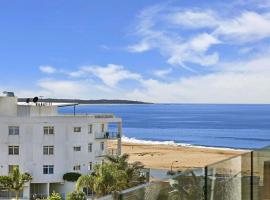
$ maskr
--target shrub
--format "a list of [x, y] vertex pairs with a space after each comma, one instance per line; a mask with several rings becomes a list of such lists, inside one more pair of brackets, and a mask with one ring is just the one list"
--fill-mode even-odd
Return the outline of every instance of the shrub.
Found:
[[71, 172], [67, 173], [63, 175], [63, 180], [73, 182], [77, 181], [78, 179], [81, 175], [82, 174], [74, 172]]
[[86, 196], [84, 192], [80, 191], [74, 191], [70, 193], [68, 193], [67, 198], [67, 200], [86, 200]]
[[62, 199], [59, 193], [57, 193], [53, 192], [48, 198], [48, 200], [62, 200]]

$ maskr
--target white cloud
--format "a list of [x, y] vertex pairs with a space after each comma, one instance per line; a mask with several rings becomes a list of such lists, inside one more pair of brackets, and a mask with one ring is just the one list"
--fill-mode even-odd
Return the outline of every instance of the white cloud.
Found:
[[221, 21], [218, 28], [215, 30], [215, 34], [225, 36], [229, 38], [230, 40], [234, 39], [235, 41], [239, 40], [243, 42], [254, 41], [262, 39], [268, 37], [270, 37], [270, 17], [269, 13], [264, 14], [260, 14], [255, 12], [243, 12], [240, 16], [233, 18], [235, 19], [229, 20]]
[[243, 11], [239, 10], [240, 15], [236, 16], [231, 16], [227, 18], [223, 16], [219, 16], [215, 11], [207, 10], [193, 11], [195, 10], [187, 10], [183, 11], [178, 11], [168, 14], [167, 22], [178, 26], [182, 28], [190, 28], [198, 30], [202, 28], [209, 28], [211, 32], [217, 36], [227, 36], [230, 40], [234, 39], [235, 41], [240, 40], [243, 42], [251, 41], [255, 41], [266, 37], [270, 37], [270, 16], [268, 12], [264, 13], [258, 13], [254, 11]]
[[268, 92], [270, 89], [270, 73], [266, 74], [260, 73], [251, 73], [247, 74], [237, 73], [214, 73], [214, 74], [195, 76], [188, 78], [181, 78], [178, 80], [173, 82], [167, 83], [151, 79], [144, 82], [144, 89], [135, 89], [130, 93], [128, 94], [129, 98], [138, 99], [153, 102], [164, 102], [187, 103], [270, 103], [270, 93]]
[[203, 52], [207, 51], [212, 45], [219, 44], [221, 43], [218, 39], [211, 35], [206, 33], [202, 33], [195, 37], [190, 41], [190, 48], [194, 50], [194, 51]]
[[162, 69], [154, 71], [153, 75], [154, 74], [156, 76], [160, 78], [164, 78], [172, 72], [172, 68], [167, 68], [169, 69]]
[[212, 73], [201, 75], [197, 74], [187, 78], [183, 77], [179, 77], [178, 79], [168, 82], [169, 81], [160, 81], [153, 79], [143, 80], [142, 82], [143, 89], [135, 89], [127, 95], [131, 98], [138, 99], [142, 99], [146, 101], [155, 102], [196, 103], [270, 103], [270, 52], [265, 50], [265, 53], [258, 53], [258, 55], [252, 58], [247, 58], [244, 60], [220, 63], [215, 67]]
[[140, 74], [134, 73], [127, 70], [121, 65], [112, 64], [108, 64], [107, 66], [87, 66], [81, 67], [78, 71], [74, 71], [67, 74], [72, 77], [87, 77], [91, 76], [92, 77], [96, 77], [101, 80], [104, 84], [110, 87], [115, 87], [120, 82], [124, 80], [135, 80], [139, 81], [142, 78]]
[[188, 28], [192, 28], [196, 29], [201, 28], [205, 28], [207, 27], [212, 28], [218, 25], [218, 21], [215, 12], [214, 12], [210, 10], [202, 11], [184, 10], [186, 11], [181, 11], [173, 12], [168, 14], [167, 19], [168, 23], [170, 23], [180, 26], [178, 25], [183, 26]]
[[[88, 99], [107, 98], [115, 91], [118, 95], [120, 91], [116, 90], [114, 91], [109, 88], [105, 87], [102, 86], [94, 82], [90, 81], [86, 79], [78, 80], [69, 80], [47, 79], [43, 79], [39, 81], [38, 81], [37, 85], [39, 88], [39, 94], [45, 97], [64, 98], [68, 98], [75, 99], [79, 98], [84, 99]], [[24, 92], [20, 94], [26, 93], [26, 91], [22, 91]]]
[[112, 64], [108, 64], [106, 67], [98, 66], [90, 66], [82, 67], [82, 70], [86, 72], [89, 72], [93, 74], [104, 82], [107, 86], [112, 87], [116, 86], [120, 81], [125, 80], [131, 79], [136, 80], [140, 80], [141, 78], [141, 76], [139, 74], [135, 73], [133, 73], [125, 69], [124, 68], [123, 66], [119, 65]]
[[[181, 66], [191, 71], [189, 64], [194, 64], [198, 67], [209, 66], [203, 69], [205, 73], [189, 73], [188, 77], [171, 72], [178, 68], [168, 68], [153, 70], [153, 76], [147, 79], [141, 74], [132, 71], [121, 65], [109, 64], [105, 66], [83, 66], [72, 72], [64, 73], [69, 75], [69, 80], [46, 79], [38, 81], [38, 94], [50, 97], [77, 98], [84, 98], [93, 99], [97, 98], [124, 99], [133, 99], [154, 102], [199, 103], [270, 103], [270, 52], [267, 48], [269, 42], [263, 39], [270, 37], [270, 12], [249, 11], [241, 9], [235, 14], [230, 16], [207, 9], [188, 9], [170, 8], [162, 6], [153, 6], [143, 11], [139, 16], [135, 35], [139, 37], [138, 42], [128, 47], [131, 52], [143, 52], [155, 49], [166, 59], [168, 64], [176, 66]], [[136, 84], [129, 85], [120, 83], [125, 80], [135, 80]], [[62, 72], [54, 67], [52, 71], [45, 68], [45, 73]], [[168, 76], [174, 77], [169, 79], [163, 79]]]
[[85, 75], [85, 72], [82, 70], [77, 70], [79, 71], [67, 72], [68, 75], [74, 78], [79, 77], [81, 77]]
[[[220, 64], [218, 70], [208, 74], [201, 75], [197, 74], [189, 77], [177, 77], [173, 79], [159, 80], [152, 78], [146, 79], [140, 74], [126, 70], [123, 66], [110, 64], [105, 67], [97, 66], [80, 67], [80, 72], [85, 74], [72, 80], [58, 79], [44, 79], [37, 81], [37, 90], [30, 90], [14, 91], [19, 97], [40, 96], [62, 98], [102, 99], [122, 99], [139, 100], [151, 102], [197, 103], [270, 103], [270, 55], [267, 53], [245, 61], [225, 63]], [[126, 78], [130, 79], [137, 80], [138, 86], [131, 88], [118, 83]], [[154, 75], [160, 77], [164, 77], [172, 72], [172, 68], [154, 71]], [[88, 78], [89, 74], [93, 74], [106, 84], [102, 84], [98, 80]]]
[[[153, 6], [142, 11], [138, 18], [138, 23], [135, 34], [141, 38], [137, 43], [129, 46], [129, 50], [133, 52], [142, 52], [156, 49], [166, 58], [168, 63], [172, 65], [179, 65], [188, 69], [190, 69], [187, 63], [193, 63], [202, 66], [212, 66], [218, 64], [220, 61], [220, 56], [223, 52], [220, 48], [213, 51], [209, 50], [215, 45], [239, 45], [246, 44], [250, 46], [253, 43], [266, 38], [270, 38], [270, 12], [259, 13], [254, 11], [239, 10], [238, 15], [231, 15], [227, 16], [223, 13], [222, 15], [212, 10], [195, 9], [185, 9], [173, 8], [166, 6]], [[187, 34], [186, 29], [191, 32]]]
[[151, 48], [149, 43], [146, 41], [142, 41], [137, 44], [129, 46], [128, 49], [133, 52], [143, 52], [149, 50]]
[[244, 60], [239, 61], [235, 61], [220, 63], [218, 66], [217, 70], [225, 72], [252, 73], [261, 73], [266, 75], [266, 74], [270, 73], [270, 52], [266, 50], [265, 51], [267, 52], [261, 53], [255, 57]]
[[39, 68], [41, 72], [51, 74], [56, 72], [56, 69], [54, 67], [50, 66], [40, 66]]
[[[176, 32], [172, 32], [162, 27], [157, 28], [154, 26], [163, 20], [164, 22], [163, 15], [159, 13], [161, 12], [163, 8], [159, 6], [154, 7], [146, 9], [140, 14], [139, 18], [139, 22], [136, 33], [141, 37], [141, 40], [137, 43], [129, 46], [129, 50], [133, 52], [142, 52], [147, 51], [153, 49], [158, 49], [163, 56], [167, 57], [167, 63], [174, 65], [179, 65], [188, 69], [184, 62], [189, 62], [207, 66], [215, 64], [218, 61], [219, 57], [217, 52], [207, 53], [208, 49], [213, 45], [221, 43], [216, 37], [207, 33], [201, 33], [188, 38], [184, 38]], [[200, 22], [199, 18], [202, 17], [206, 18], [206, 16], [201, 13], [194, 16], [189, 17]], [[165, 21], [166, 23], [168, 19], [166, 14]], [[191, 15], [191, 13], [187, 14]]]

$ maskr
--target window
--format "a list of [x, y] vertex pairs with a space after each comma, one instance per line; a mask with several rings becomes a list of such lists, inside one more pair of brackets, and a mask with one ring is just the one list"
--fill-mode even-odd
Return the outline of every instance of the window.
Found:
[[9, 165], [8, 168], [8, 173], [12, 173], [15, 168], [19, 168], [19, 165]]
[[105, 124], [101, 124], [101, 132], [105, 132]]
[[74, 151], [81, 151], [81, 146], [75, 146], [73, 147]]
[[104, 142], [102, 142], [101, 141], [100, 146], [101, 151], [104, 151]]
[[54, 146], [43, 146], [43, 155], [53, 155], [54, 153]]
[[88, 146], [88, 152], [92, 152], [92, 143], [89, 143]]
[[88, 169], [90, 172], [92, 170], [93, 166], [92, 162], [89, 162]]
[[74, 132], [78, 133], [81, 132], [81, 127], [74, 127]]
[[91, 124], [92, 125], [88, 125], [88, 133], [91, 134], [93, 133], [93, 125]]
[[44, 135], [53, 135], [54, 133], [54, 127], [52, 126], [45, 126], [44, 128], [43, 126]]
[[73, 168], [74, 171], [79, 171], [80, 169], [80, 165], [75, 165]]
[[19, 155], [19, 146], [8, 146], [8, 149], [9, 155]]
[[54, 172], [54, 165], [43, 165], [43, 174], [53, 174]]
[[85, 196], [93, 196], [93, 191], [91, 189], [87, 188], [83, 188], [83, 192], [87, 195]]
[[9, 129], [9, 135], [19, 135], [19, 126], [10, 126], [8, 127]]

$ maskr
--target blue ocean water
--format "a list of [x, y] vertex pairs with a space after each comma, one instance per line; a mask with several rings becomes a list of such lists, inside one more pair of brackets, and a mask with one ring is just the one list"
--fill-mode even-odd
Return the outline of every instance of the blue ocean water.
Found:
[[[123, 132], [125, 137], [153, 141], [173, 141], [176, 143], [216, 147], [241, 148], [259, 148], [270, 145], [270, 105], [236, 105], [192, 104], [148, 104], [146, 105], [83, 105], [77, 106], [76, 113], [89, 113], [112, 113], [123, 119]], [[64, 107], [59, 109], [61, 113], [73, 113], [73, 107]]]

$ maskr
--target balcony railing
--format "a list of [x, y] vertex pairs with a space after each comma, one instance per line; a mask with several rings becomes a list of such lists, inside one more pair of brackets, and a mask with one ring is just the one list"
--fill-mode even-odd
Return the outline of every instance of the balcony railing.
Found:
[[120, 133], [118, 132], [114, 132], [108, 131], [100, 134], [96, 134], [96, 137], [94, 138], [99, 139], [116, 139], [120, 138]]
[[105, 150], [101, 151], [103, 150], [96, 150], [95, 152], [95, 156], [98, 157], [103, 157], [107, 155], [114, 155], [114, 156], [118, 155], [118, 150], [116, 149], [109, 149]]

